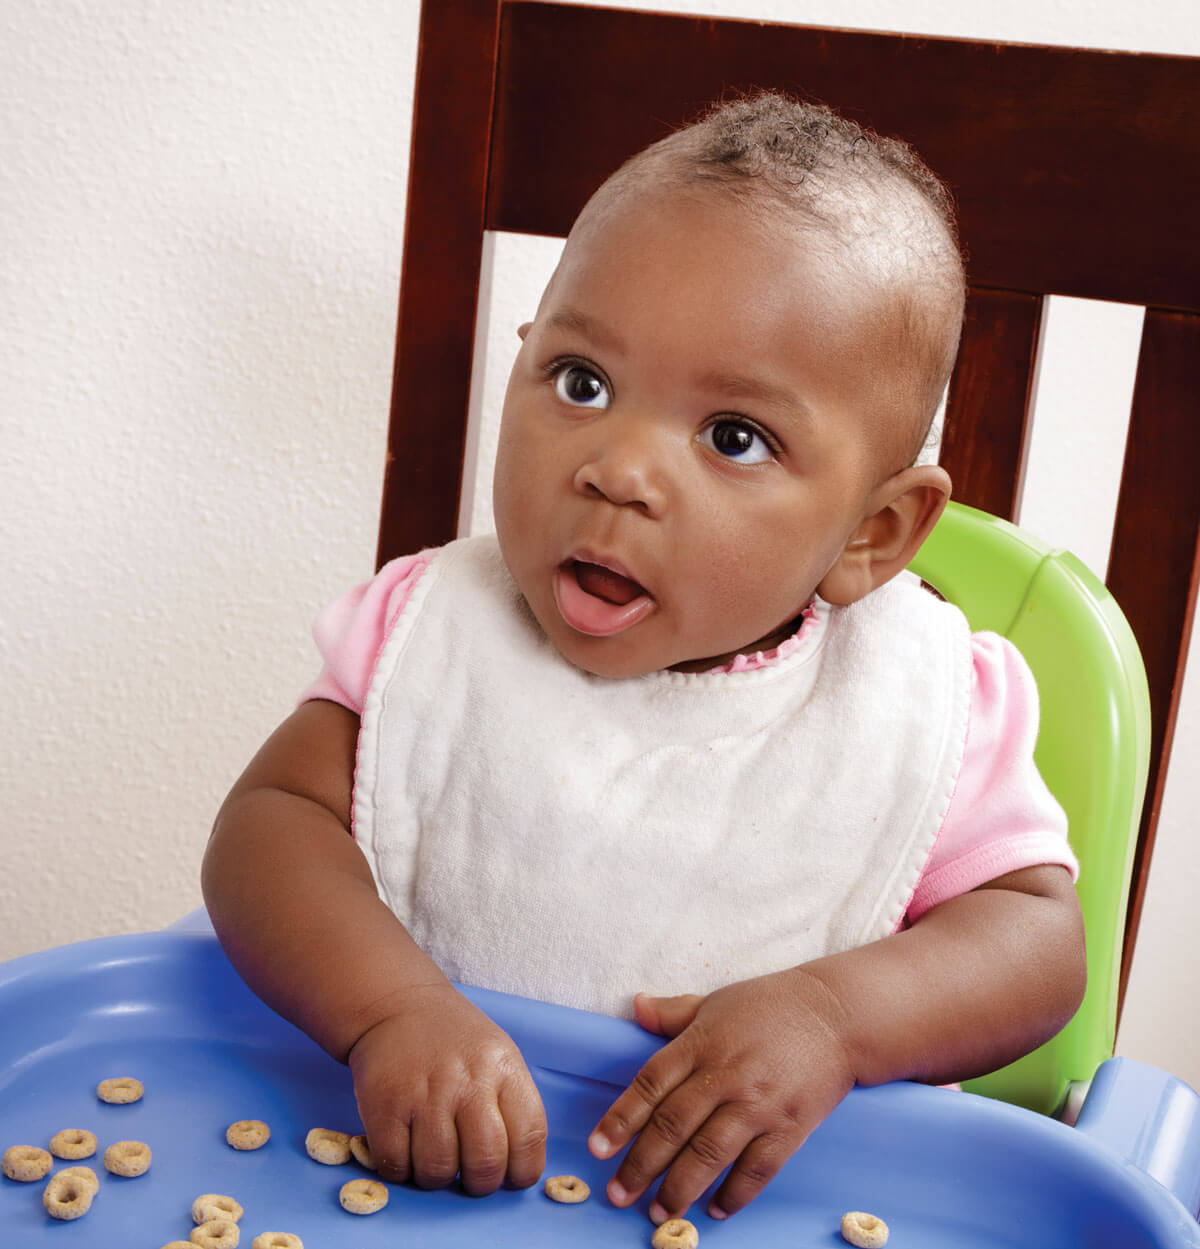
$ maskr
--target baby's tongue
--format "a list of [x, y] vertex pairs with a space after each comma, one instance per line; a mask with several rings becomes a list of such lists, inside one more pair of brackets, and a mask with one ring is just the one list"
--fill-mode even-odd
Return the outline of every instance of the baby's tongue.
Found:
[[574, 566], [578, 585], [586, 592], [616, 605], [624, 605], [645, 592], [642, 586], [628, 578], [602, 566], [577, 561]]

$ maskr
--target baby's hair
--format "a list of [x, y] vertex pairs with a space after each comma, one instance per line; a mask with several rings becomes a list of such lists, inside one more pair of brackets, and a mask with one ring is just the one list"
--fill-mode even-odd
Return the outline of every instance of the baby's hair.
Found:
[[700, 118], [633, 156], [608, 180], [599, 201], [651, 182], [678, 190], [717, 188], [738, 197], [752, 210], [810, 228], [850, 272], [871, 243], [886, 240], [888, 255], [886, 283], [896, 302], [893, 312], [898, 351], [908, 363], [905, 386], [913, 406], [912, 427], [917, 437], [904, 436], [903, 458], [910, 459], [923, 448], [957, 353], [965, 296], [965, 275], [952, 194], [943, 182], [905, 141], [881, 136], [828, 107], [773, 92], [761, 92], [718, 103]]

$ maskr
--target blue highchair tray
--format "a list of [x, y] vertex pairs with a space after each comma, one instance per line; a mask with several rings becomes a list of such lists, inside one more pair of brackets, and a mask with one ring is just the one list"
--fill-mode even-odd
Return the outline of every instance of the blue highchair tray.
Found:
[[[657, 1044], [633, 1023], [480, 991], [465, 991], [519, 1043], [542, 1094], [548, 1114], [547, 1174], [575, 1173], [592, 1185], [593, 1197], [581, 1205], [555, 1205], [537, 1188], [474, 1199], [455, 1188], [433, 1192], [391, 1185], [389, 1205], [370, 1217], [343, 1212], [337, 1194], [344, 1180], [366, 1174], [354, 1166], [329, 1168], [307, 1158], [303, 1140], [311, 1127], [359, 1130], [349, 1073], [249, 993], [210, 934], [168, 932], [79, 943], [0, 964], [0, 1145], [45, 1145], [62, 1128], [89, 1128], [104, 1146], [123, 1138], [145, 1141], [154, 1152], [151, 1170], [134, 1180], [110, 1176], [93, 1157], [101, 1188], [89, 1213], [76, 1222], [55, 1222], [42, 1210], [42, 1184], [0, 1180], [0, 1248], [152, 1249], [189, 1235], [191, 1201], [203, 1192], [230, 1195], [243, 1205], [242, 1245], [264, 1231], [293, 1231], [309, 1249], [354, 1249], [489, 1245], [501, 1249], [562, 1249], [563, 1244], [641, 1248], [649, 1244], [648, 1200], [618, 1211], [602, 1195], [614, 1164], [594, 1161], [585, 1148], [586, 1134]], [[907, 1084], [853, 1091], [752, 1206], [724, 1223], [693, 1213], [704, 1249], [836, 1249], [840, 1216], [849, 1209], [873, 1212], [890, 1223], [892, 1249], [1110, 1246], [1116, 1249], [1200, 1247], [1200, 1112], [1196, 1093], [1174, 1078], [1140, 1064], [1115, 1059], [1101, 1068], [1075, 1128], [971, 1095]], [[228, 1123], [261, 1118], [273, 1129], [269, 1145], [255, 1152], [234, 1152], [223, 1140]], [[127, 1074], [144, 1081], [144, 1099], [127, 1107], [102, 1104], [94, 1092], [99, 1079]]]

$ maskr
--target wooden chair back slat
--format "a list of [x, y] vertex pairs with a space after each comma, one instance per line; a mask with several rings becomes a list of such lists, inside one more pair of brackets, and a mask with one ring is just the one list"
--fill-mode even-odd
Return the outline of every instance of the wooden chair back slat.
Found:
[[1200, 573], [1200, 316], [1147, 309], [1107, 582], [1129, 620], [1146, 665], [1152, 711], [1152, 749], [1146, 802], [1134, 865], [1122, 983], [1126, 981], [1142, 904], [1182, 688]]
[[959, 356], [948, 392], [940, 458], [953, 480], [955, 499], [1008, 520], [1016, 518], [1043, 302], [1040, 296], [1020, 292], [972, 288], [969, 295]]
[[562, 235], [600, 180], [628, 155], [692, 117], [714, 98], [753, 87], [776, 87], [824, 101], [866, 125], [909, 140], [956, 191], [972, 280], [983, 286], [1182, 308], [1194, 307], [1200, 284], [1200, 254], [1177, 243], [1195, 232], [1195, 197], [1148, 193], [1166, 170], [1200, 169], [1200, 86], [1195, 59], [776, 25], [758, 22], [523, 2], [505, 4], [488, 223], [491, 229]]
[[390, 420], [377, 551], [378, 567], [394, 556], [445, 542], [455, 534], [465, 447], [475, 324], [481, 261], [500, 16], [499, 0], [457, 0], [452, 4], [430, 3], [423, 5], [414, 102], [413, 137]]

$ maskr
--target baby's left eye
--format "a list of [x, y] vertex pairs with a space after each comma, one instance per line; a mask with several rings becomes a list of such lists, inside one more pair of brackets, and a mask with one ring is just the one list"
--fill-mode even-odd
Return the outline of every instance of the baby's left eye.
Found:
[[699, 436], [701, 443], [723, 457], [744, 464], [759, 464], [774, 458], [774, 451], [760, 432], [745, 421], [728, 419], [717, 421], [704, 429]]

